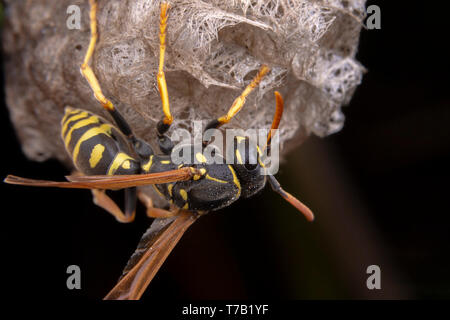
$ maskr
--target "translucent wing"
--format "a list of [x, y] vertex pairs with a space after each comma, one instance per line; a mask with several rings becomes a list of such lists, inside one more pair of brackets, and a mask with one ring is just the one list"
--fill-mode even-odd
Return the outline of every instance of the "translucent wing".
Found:
[[126, 266], [120, 279], [113, 289], [105, 296], [104, 300], [136, 300], [140, 298], [151, 281], [172, 250], [185, 232], [190, 226], [200, 216], [191, 212], [182, 210], [175, 218], [163, 219], [156, 219], [141, 239], [135, 252], [131, 257]]

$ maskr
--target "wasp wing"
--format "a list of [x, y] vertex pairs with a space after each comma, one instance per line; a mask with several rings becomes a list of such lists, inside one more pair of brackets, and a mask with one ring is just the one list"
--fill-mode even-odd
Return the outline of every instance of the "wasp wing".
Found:
[[71, 176], [65, 177], [70, 181], [59, 182], [55, 181], [39, 180], [24, 178], [12, 175], [8, 175], [4, 180], [6, 183], [26, 186], [49, 187], [68, 188], [91, 189], [119, 189], [146, 185], [155, 184], [160, 184], [172, 182], [190, 180], [196, 171], [188, 167], [184, 168], [157, 173], [142, 174], [109, 176], [105, 175], [93, 176]]
[[182, 210], [175, 218], [165, 219], [156, 219], [143, 236], [135, 252], [131, 257], [126, 266], [120, 279], [113, 289], [105, 296], [104, 300], [136, 300], [140, 298], [172, 250], [189, 227], [199, 216], [191, 212]]
[[130, 258], [122, 272], [122, 274], [119, 279], [119, 281], [128, 274], [139, 261], [145, 253], [155, 242], [170, 226], [176, 218], [176, 216], [169, 218], [161, 218], [155, 219], [151, 225], [146, 231], [141, 238], [135, 251]]

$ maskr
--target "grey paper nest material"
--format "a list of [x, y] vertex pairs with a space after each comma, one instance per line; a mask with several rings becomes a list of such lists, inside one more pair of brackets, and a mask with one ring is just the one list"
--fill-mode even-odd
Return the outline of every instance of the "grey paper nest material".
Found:
[[[281, 141], [290, 146], [297, 145], [310, 134], [325, 136], [341, 129], [344, 121], [341, 106], [347, 104], [361, 79], [364, 68], [354, 59], [365, 12], [365, 0], [204, 0], [172, 0], [168, 23], [168, 45], [166, 59], [166, 70], [172, 113], [175, 117], [175, 127], [189, 128], [193, 119], [206, 121], [224, 114], [235, 98], [255, 74], [262, 63], [268, 64], [272, 69], [257, 91], [250, 96], [245, 107], [227, 126], [233, 128], [269, 128], [274, 109], [274, 89], [280, 90], [285, 99], [285, 112], [281, 125]], [[27, 156], [36, 160], [43, 160], [53, 157], [70, 164], [60, 137], [60, 120], [66, 105], [85, 109], [105, 115], [79, 71], [89, 41], [88, 0], [40, 0], [28, 1], [6, 0], [6, 22], [3, 35], [7, 89], [7, 101], [11, 116]], [[100, 37], [92, 63], [106, 96], [112, 100], [130, 123], [138, 135], [150, 142], [154, 142], [156, 122], [163, 117], [156, 82], [158, 54], [159, 1], [145, 0], [100, 0], [98, 17]], [[69, 16], [66, 12], [69, 5], [78, 5], [81, 10], [81, 30], [69, 30], [65, 24]]]

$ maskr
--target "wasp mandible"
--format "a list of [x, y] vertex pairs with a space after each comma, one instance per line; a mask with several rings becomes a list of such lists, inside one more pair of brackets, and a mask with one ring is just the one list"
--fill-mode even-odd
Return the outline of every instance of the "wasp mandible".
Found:
[[[90, 63], [98, 39], [97, 24], [97, 0], [90, 0], [90, 22], [91, 36], [89, 46], [80, 70], [93, 92], [96, 99], [114, 120], [114, 124], [97, 115], [81, 109], [66, 107], [61, 123], [61, 134], [66, 150], [71, 157], [74, 165], [80, 173], [66, 177], [68, 181], [62, 182], [28, 179], [10, 175], [3, 181], [7, 183], [29, 186], [91, 189], [94, 203], [113, 215], [118, 221], [126, 223], [134, 220], [136, 206], [138, 197], [147, 208], [147, 216], [154, 218], [173, 218], [170, 226], [166, 226], [158, 231], [158, 237], [152, 240], [152, 244], [159, 243], [158, 251], [144, 255], [128, 269], [122, 279], [106, 298], [139, 298], [164, 260], [189, 226], [199, 215], [226, 207], [240, 198], [250, 197], [257, 193], [269, 182], [273, 190], [279, 194], [312, 221], [314, 217], [310, 209], [289, 193], [283, 190], [274, 175], [260, 173], [265, 170], [261, 150], [246, 137], [236, 137], [233, 145], [235, 149], [233, 154], [237, 154], [243, 147], [246, 152], [244, 158], [238, 157], [237, 163], [207, 163], [202, 153], [195, 154], [198, 164], [188, 163], [174, 164], [171, 155], [175, 146], [166, 134], [173, 122], [164, 70], [164, 58], [166, 47], [166, 31], [169, 6], [167, 2], [161, 3], [159, 30], [159, 67], [157, 75], [157, 81], [164, 117], [156, 124], [156, 130], [160, 154], [156, 154], [149, 144], [135, 135], [131, 127], [109, 99], [105, 97]], [[205, 129], [218, 128], [227, 123], [239, 112], [244, 105], [247, 97], [259, 84], [270, 69], [267, 65], [262, 65], [257, 74], [250, 83], [236, 99], [226, 114], [209, 122]], [[137, 186], [152, 185], [171, 204], [168, 209], [154, 208], [152, 199], [144, 193], [138, 191]], [[283, 111], [283, 99], [279, 93], [275, 92], [276, 104], [275, 113], [271, 128], [277, 130]], [[106, 194], [105, 190], [116, 190], [124, 188], [125, 202], [123, 210]], [[271, 141], [271, 130], [267, 138], [266, 149]], [[258, 157], [256, 163], [250, 159], [253, 153]]]

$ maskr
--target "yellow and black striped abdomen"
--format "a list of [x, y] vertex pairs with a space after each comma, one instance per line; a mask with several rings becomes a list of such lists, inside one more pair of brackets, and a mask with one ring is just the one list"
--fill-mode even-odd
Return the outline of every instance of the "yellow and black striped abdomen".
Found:
[[66, 107], [65, 114], [61, 122], [61, 133], [66, 149], [71, 156], [74, 164], [81, 172], [87, 175], [100, 175], [133, 174], [139, 172], [139, 163], [130, 154], [130, 149], [125, 138], [118, 129], [100, 117], [89, 112], [83, 110]]

